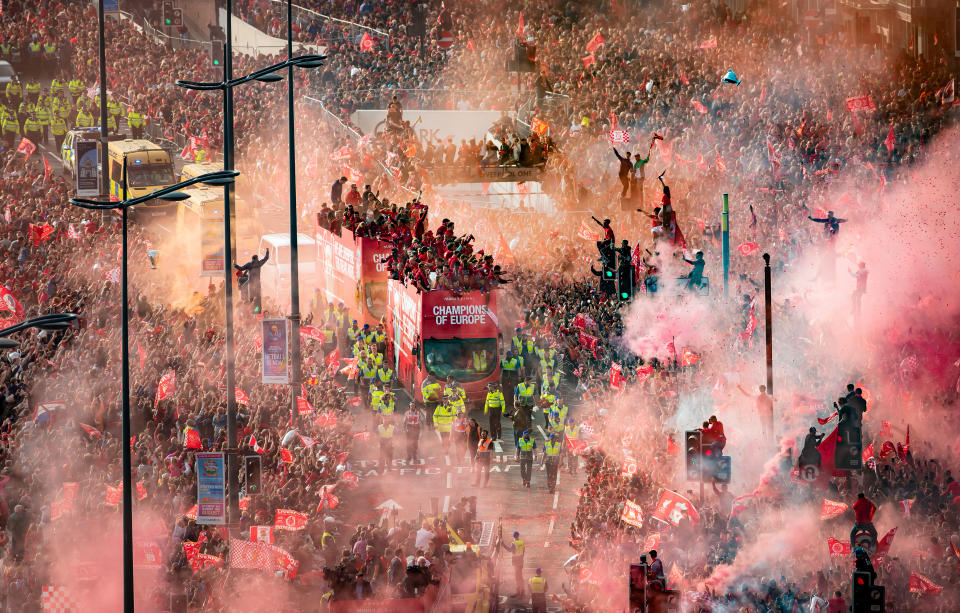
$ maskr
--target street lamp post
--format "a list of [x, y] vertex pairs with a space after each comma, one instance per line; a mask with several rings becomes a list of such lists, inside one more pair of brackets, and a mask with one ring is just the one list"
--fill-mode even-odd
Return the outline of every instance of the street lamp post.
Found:
[[764, 268], [765, 331], [766, 367], [766, 378], [767, 394], [773, 397], [773, 375], [772, 371], [773, 361], [773, 356], [772, 315], [772, 295], [771, 278], [770, 255], [764, 252], [763, 257], [765, 263]]
[[[289, 215], [291, 302], [289, 319], [291, 323], [291, 375], [290, 380], [291, 422], [294, 427], [299, 426], [299, 411], [297, 399], [300, 392], [301, 366], [300, 314], [299, 299], [298, 217], [297, 210], [295, 134], [294, 111], [294, 68], [292, 64], [288, 66], [288, 94], [287, 98], [288, 114], [289, 184]], [[292, 31], [292, 0], [287, 1], [287, 41], [288, 61], [293, 60]]]
[[[265, 82], [276, 82], [283, 78], [278, 72], [285, 68], [296, 66], [307, 68], [318, 68], [326, 56], [314, 54], [291, 57], [284, 61], [261, 69], [239, 78], [233, 78], [232, 67], [232, 0], [225, 0], [226, 18], [223, 80], [218, 82], [203, 82], [178, 80], [176, 84], [187, 89], [203, 91], [223, 91], [223, 146], [224, 170], [232, 170], [234, 163], [233, 102], [233, 87], [253, 81]], [[232, 207], [230, 195], [231, 189], [228, 184], [225, 188], [224, 243], [225, 263], [224, 270], [225, 292], [225, 379], [227, 398], [227, 436], [228, 458], [229, 520], [232, 524], [239, 519], [239, 497], [238, 468], [233, 461], [238, 448], [237, 442], [233, 308], [231, 224], [230, 213]], [[295, 395], [292, 406], [296, 407]]]
[[43, 315], [27, 320], [6, 328], [0, 329], [0, 347], [7, 348], [12, 348], [18, 346], [18, 342], [11, 339], [4, 338], [16, 332], [28, 329], [35, 328], [52, 331], [61, 330], [71, 326], [73, 321], [79, 318], [78, 314], [66, 312], [68, 313], [58, 313]]
[[134, 613], [132, 531], [132, 461], [129, 441], [131, 436], [130, 415], [129, 345], [128, 304], [128, 208], [152, 199], [175, 201], [184, 200], [190, 196], [177, 190], [198, 183], [218, 186], [231, 181], [240, 173], [233, 171], [219, 171], [202, 175], [133, 199], [127, 199], [127, 165], [123, 164], [121, 181], [122, 199], [118, 202], [108, 202], [78, 198], [71, 198], [70, 203], [81, 208], [104, 211], [120, 208], [122, 221], [121, 291], [121, 363], [122, 411], [121, 415], [122, 481], [124, 613]]

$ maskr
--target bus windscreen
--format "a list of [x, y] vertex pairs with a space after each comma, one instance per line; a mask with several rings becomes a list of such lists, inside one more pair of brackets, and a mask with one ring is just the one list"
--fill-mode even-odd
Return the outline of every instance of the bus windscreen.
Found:
[[491, 375], [497, 366], [497, 341], [494, 337], [482, 339], [426, 339], [423, 344], [424, 358], [426, 369], [430, 375], [443, 381], [449, 376], [460, 382], [478, 381]]
[[127, 176], [128, 184], [132, 187], [147, 187], [171, 185], [175, 183], [173, 175], [173, 167], [169, 164], [156, 164], [140, 165], [130, 164], [127, 169]]

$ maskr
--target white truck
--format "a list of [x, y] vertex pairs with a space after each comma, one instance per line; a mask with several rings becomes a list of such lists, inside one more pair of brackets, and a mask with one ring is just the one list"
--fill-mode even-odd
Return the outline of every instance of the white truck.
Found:
[[[269, 259], [260, 270], [261, 293], [264, 300], [269, 300], [285, 312], [289, 311], [290, 301], [290, 233], [261, 235], [259, 247], [259, 257], [263, 257], [265, 251], [269, 249]], [[316, 240], [305, 234], [298, 233], [298, 247], [300, 302], [301, 312], [305, 304], [309, 304], [310, 298], [314, 294], [317, 253]]]

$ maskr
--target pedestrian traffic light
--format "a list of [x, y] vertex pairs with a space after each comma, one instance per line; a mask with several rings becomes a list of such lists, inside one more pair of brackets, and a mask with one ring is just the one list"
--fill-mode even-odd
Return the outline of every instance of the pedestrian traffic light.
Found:
[[222, 66], [224, 59], [224, 41], [217, 40], [213, 40], [211, 46], [211, 55], [212, 65], [217, 66]]
[[262, 459], [259, 455], [244, 456], [244, 484], [246, 495], [250, 495], [254, 493], [259, 493], [261, 489]]
[[699, 479], [701, 475], [702, 445], [702, 433], [698, 430], [685, 432], [686, 467], [687, 479], [692, 480]]
[[617, 271], [617, 286], [620, 300], [629, 301], [633, 295], [633, 285], [635, 272], [632, 263], [621, 261]]
[[183, 25], [182, 9], [178, 8], [174, 8], [172, 12], [172, 25], [178, 27]]
[[732, 465], [730, 456], [718, 455], [713, 460], [713, 470], [711, 471], [712, 481], [716, 483], [729, 483], [731, 480]]
[[162, 7], [161, 14], [162, 22], [164, 26], [170, 26], [174, 24], [172, 24], [174, 7], [173, 6], [173, 2], [163, 2]]
[[853, 425], [837, 429], [837, 440], [835, 450], [834, 462], [836, 470], [861, 470], [863, 466], [861, 432], [860, 427]]

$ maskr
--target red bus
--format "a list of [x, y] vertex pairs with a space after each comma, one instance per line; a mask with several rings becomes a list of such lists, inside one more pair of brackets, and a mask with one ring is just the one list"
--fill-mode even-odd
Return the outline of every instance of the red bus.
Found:
[[462, 386], [471, 402], [484, 400], [487, 382], [500, 381], [499, 352], [501, 339], [499, 329], [496, 292], [481, 292], [477, 290], [464, 293], [437, 290], [419, 293], [413, 285], [405, 286], [396, 280], [389, 280], [386, 327], [389, 338], [389, 348], [397, 378], [416, 400], [422, 400], [421, 385], [428, 376], [443, 384], [450, 375]]
[[360, 325], [367, 324], [374, 326], [384, 318], [387, 302], [387, 260], [393, 247], [388, 243], [367, 237], [355, 238], [350, 229], [344, 229], [340, 236], [324, 228], [318, 224], [316, 228], [317, 258], [316, 278], [319, 306], [325, 308], [327, 301], [336, 305], [341, 301], [348, 308], [352, 318], [357, 320]]

